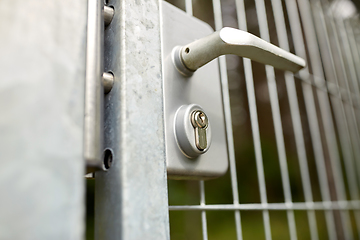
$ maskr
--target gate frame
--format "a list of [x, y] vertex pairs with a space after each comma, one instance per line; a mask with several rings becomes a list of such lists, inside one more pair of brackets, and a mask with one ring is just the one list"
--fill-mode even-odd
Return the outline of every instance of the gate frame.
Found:
[[129, 0], [110, 0], [108, 6], [114, 7], [115, 13], [113, 20], [105, 32], [105, 59], [104, 66], [106, 71], [111, 71], [114, 75], [114, 85], [111, 91], [105, 98], [105, 147], [111, 150], [113, 154], [113, 160], [112, 167], [106, 172], [96, 172], [95, 177], [95, 239], [103, 240], [116, 239], [149, 239], [169, 239], [169, 224], [166, 163], [164, 133], [163, 100], [161, 51], [161, 37], [160, 0], [137, 1]]

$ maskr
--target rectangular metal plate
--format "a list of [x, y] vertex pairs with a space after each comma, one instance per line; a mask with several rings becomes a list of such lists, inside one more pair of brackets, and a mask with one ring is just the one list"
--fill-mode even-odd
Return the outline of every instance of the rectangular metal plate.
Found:
[[[195, 40], [206, 36], [213, 33], [213, 29], [207, 24], [187, 14], [181, 10], [163, 1], [162, 6], [162, 34], [164, 97], [165, 131], [166, 148], [168, 177], [171, 179], [205, 179], [214, 178], [222, 175], [227, 171], [228, 165], [228, 157], [223, 103], [218, 61], [217, 59], [207, 64], [199, 69], [190, 77], [185, 77], [178, 72], [173, 63], [171, 53], [175, 46], [182, 46]], [[175, 135], [175, 115], [177, 111], [182, 105], [196, 104], [201, 106], [208, 117], [211, 124], [212, 141], [208, 151], [196, 158], [188, 158], [183, 154], [178, 145]]]

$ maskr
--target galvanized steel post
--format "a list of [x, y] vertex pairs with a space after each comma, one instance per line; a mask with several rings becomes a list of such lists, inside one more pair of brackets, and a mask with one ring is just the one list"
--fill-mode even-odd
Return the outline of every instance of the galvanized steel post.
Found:
[[113, 160], [111, 168], [106, 172], [100, 172], [95, 174], [95, 238], [99, 240], [120, 239], [129, 240], [146, 239], [150, 240], [169, 239], [169, 224], [167, 194], [163, 110], [162, 69], [161, 61], [160, 14], [160, 0], [141, 1], [125, 0], [110, 0], [108, 5], [114, 7], [115, 13], [113, 20], [105, 31], [105, 71], [111, 71], [114, 75], [114, 84], [112, 89], [105, 97], [105, 148], [111, 149], [113, 154]]

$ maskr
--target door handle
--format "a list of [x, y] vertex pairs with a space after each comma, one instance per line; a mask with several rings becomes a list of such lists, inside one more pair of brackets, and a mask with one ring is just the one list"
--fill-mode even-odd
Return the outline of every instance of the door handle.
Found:
[[219, 56], [227, 54], [234, 54], [239, 56], [248, 58], [257, 62], [272, 66], [279, 69], [287, 71], [296, 72], [307, 66], [305, 60], [270, 43], [247, 32], [232, 28], [226, 27], [208, 36], [204, 37], [182, 47], [175, 47], [173, 51], [173, 60], [175, 65], [179, 72], [186, 76], [190, 76], [198, 69]]

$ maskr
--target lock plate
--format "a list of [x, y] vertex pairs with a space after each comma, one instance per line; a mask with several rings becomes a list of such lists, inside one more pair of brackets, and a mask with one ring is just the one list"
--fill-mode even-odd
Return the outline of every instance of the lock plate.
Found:
[[[174, 67], [172, 54], [174, 47], [185, 45], [195, 40], [213, 33], [213, 29], [207, 24], [189, 15], [177, 8], [162, 0], [162, 17], [163, 21], [162, 30], [163, 70], [163, 75], [165, 127], [165, 134], [168, 178], [173, 179], [208, 179], [218, 177], [226, 173], [228, 166], [228, 155], [222, 93], [218, 63], [217, 59], [209, 63], [205, 66], [199, 69], [190, 77], [185, 77]], [[195, 104], [202, 107], [208, 118], [211, 124], [211, 143], [206, 152], [195, 157], [190, 158], [185, 155], [180, 148], [175, 135], [176, 130], [175, 117], [178, 110], [181, 106]]]

